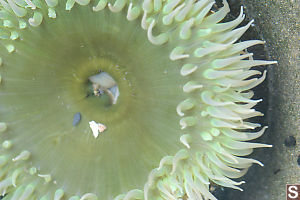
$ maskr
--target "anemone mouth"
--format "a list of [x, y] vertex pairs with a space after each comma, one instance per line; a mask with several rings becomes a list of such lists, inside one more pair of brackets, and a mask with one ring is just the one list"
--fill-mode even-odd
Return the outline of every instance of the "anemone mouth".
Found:
[[[85, 200], [106, 199], [126, 200], [135, 199], [215, 199], [208, 190], [211, 182], [236, 189], [244, 182], [235, 182], [229, 178], [240, 178], [252, 163], [262, 164], [258, 161], [242, 157], [251, 153], [253, 148], [265, 147], [269, 145], [243, 142], [259, 137], [265, 129], [252, 134], [242, 130], [258, 128], [258, 124], [248, 123], [247, 118], [262, 115], [251, 108], [261, 100], [250, 100], [253, 95], [249, 90], [264, 80], [265, 74], [259, 79], [253, 77], [261, 72], [249, 69], [253, 66], [271, 64], [275, 62], [251, 60], [252, 54], [245, 54], [244, 48], [264, 42], [258, 41], [235, 43], [251, 24], [234, 29], [244, 18], [243, 11], [234, 22], [220, 23], [229, 10], [227, 2], [223, 1], [224, 7], [214, 14], [209, 11], [215, 2], [210, 0], [193, 1], [130, 1], [120, 0], [109, 2], [105, 1], [73, 0], [59, 2], [54, 0], [32, 1], [7, 0], [0, 2], [1, 8], [0, 15], [3, 25], [1, 56], [3, 60], [0, 106], [1, 118], [0, 128], [2, 145], [0, 163], [3, 170], [0, 185], [0, 193], [7, 194], [6, 199], [61, 199], [65, 198]], [[80, 113], [81, 118], [75, 123], [74, 113]]]

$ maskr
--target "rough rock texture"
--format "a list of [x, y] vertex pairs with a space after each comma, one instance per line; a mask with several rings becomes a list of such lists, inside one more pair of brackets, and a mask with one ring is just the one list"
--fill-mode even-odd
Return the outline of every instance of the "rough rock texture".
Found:
[[[269, 130], [259, 141], [275, 145], [272, 149], [260, 149], [255, 151], [254, 157], [260, 160], [265, 164], [264, 168], [256, 166], [252, 167], [244, 178], [247, 183], [243, 185], [244, 192], [235, 191], [226, 189], [219, 197], [220, 200], [285, 200], [285, 188], [287, 183], [300, 183], [300, 165], [297, 164], [297, 160], [300, 153], [300, 55], [299, 51], [300, 43], [300, 0], [242, 0], [241, 2], [231, 1], [232, 3], [244, 5], [245, 10], [248, 17], [255, 19], [255, 26], [251, 28], [258, 34], [257, 36], [267, 41], [265, 50], [267, 53], [267, 60], [278, 60], [278, 65], [268, 66], [268, 82], [258, 89], [258, 97], [264, 96], [264, 100], [268, 100], [268, 103], [263, 105], [262, 110], [268, 109], [266, 115], [266, 120], [268, 120]], [[296, 140], [296, 146], [286, 147], [283, 141], [289, 136], [295, 136]], [[262, 56], [263, 51], [259, 50], [258, 56]], [[255, 49], [254, 53], [258, 54]]]

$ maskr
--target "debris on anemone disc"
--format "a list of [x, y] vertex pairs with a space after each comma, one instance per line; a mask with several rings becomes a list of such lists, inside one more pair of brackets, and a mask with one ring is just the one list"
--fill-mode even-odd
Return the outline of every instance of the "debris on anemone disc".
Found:
[[[266, 126], [255, 132], [248, 130], [259, 128], [260, 124], [250, 123], [247, 119], [263, 114], [252, 108], [262, 100], [254, 100], [251, 89], [265, 80], [266, 72], [259, 78], [255, 78], [262, 73], [250, 67], [277, 63], [272, 61], [252, 60], [252, 53], [245, 53], [246, 48], [265, 42], [256, 40], [238, 42], [239, 38], [251, 25], [252, 21], [245, 26], [237, 27], [244, 19], [243, 9], [238, 17], [230, 22], [221, 22], [229, 11], [228, 3], [224, 0], [222, 8], [215, 12], [211, 12], [214, 0], [33, 0], [0, 0], [1, 75], [0, 102], [0, 137], [2, 145], [0, 156], [0, 192], [4, 200], [61, 200], [65, 199], [74, 200], [135, 200], [216, 199], [209, 191], [211, 183], [240, 190], [240, 183], [233, 180], [244, 175], [253, 163], [262, 164], [254, 159], [243, 157], [250, 154], [254, 148], [267, 147], [271, 145], [247, 142], [262, 135]], [[93, 136], [88, 122], [104, 125], [98, 137]], [[73, 119], [75, 113], [80, 113], [80, 117]]]

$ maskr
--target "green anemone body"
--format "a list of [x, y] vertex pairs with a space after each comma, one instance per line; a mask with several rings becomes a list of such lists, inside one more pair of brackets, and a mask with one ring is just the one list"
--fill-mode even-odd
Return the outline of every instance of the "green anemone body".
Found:
[[[261, 126], [246, 121], [250, 118], [263, 115], [252, 108], [261, 100], [251, 100], [253, 93], [249, 90], [264, 81], [265, 73], [258, 79], [252, 76], [262, 73], [250, 68], [254, 66], [270, 64], [275, 62], [253, 60], [252, 55], [244, 52], [246, 48], [263, 42], [257, 40], [235, 43], [251, 24], [235, 29], [244, 18], [243, 11], [235, 21], [224, 23], [220, 22], [230, 10], [227, 3], [215, 13], [210, 11], [215, 1], [209, 0], [140, 0], [96, 0], [44, 0], [0, 0], [0, 43], [1, 68], [0, 109], [1, 152], [0, 157], [0, 194], [5, 195], [4, 199], [22, 200], [41, 199], [119, 200], [216, 199], [209, 191], [210, 183], [238, 189], [241, 183], [230, 179], [242, 177], [253, 162], [263, 165], [258, 161], [242, 157], [250, 154], [253, 148], [264, 147], [268, 145], [245, 142], [256, 138], [263, 134], [265, 127], [255, 133], [246, 131]], [[112, 105], [105, 93], [99, 97], [91, 94], [89, 77], [101, 72], [109, 74], [117, 84], [120, 94], [116, 103]], [[106, 125], [106, 129], [95, 139], [89, 125], [90, 120]], [[72, 125], [73, 115], [79, 112], [83, 118], [76, 126]]]

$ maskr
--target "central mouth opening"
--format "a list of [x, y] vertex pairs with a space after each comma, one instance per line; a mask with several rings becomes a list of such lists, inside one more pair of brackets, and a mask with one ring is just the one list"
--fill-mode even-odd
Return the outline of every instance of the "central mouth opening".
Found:
[[109, 73], [102, 71], [101, 71], [97, 74], [93, 75], [88, 78], [89, 82], [88, 87], [88, 95], [92, 94], [94, 97], [98, 98], [104, 102], [104, 106], [109, 106], [117, 104], [118, 98], [120, 94], [119, 89], [117, 83], [114, 79]]

